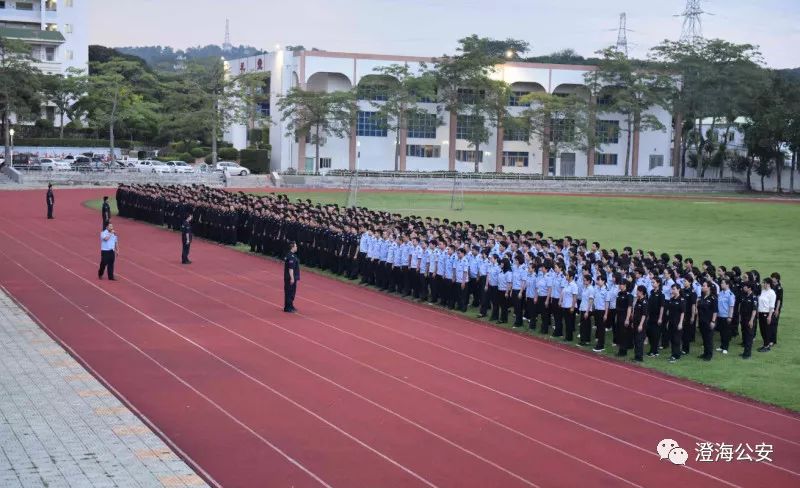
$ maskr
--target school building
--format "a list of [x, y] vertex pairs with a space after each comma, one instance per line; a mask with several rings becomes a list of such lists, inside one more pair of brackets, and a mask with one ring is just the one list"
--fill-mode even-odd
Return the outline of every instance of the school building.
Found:
[[[632, 149], [629, 173], [634, 176], [673, 176], [672, 149], [674, 145], [671, 114], [658, 106], [651, 111], [664, 124], [665, 131], [625, 132], [625, 117], [620, 114], [600, 113], [596, 124], [603, 140], [598, 150], [585, 152], [566, 150], [554, 157], [543, 151], [541, 141], [515, 131], [494, 130], [488, 143], [477, 153], [465, 137], [464, 115], [440, 112], [443, 125], [437, 125], [437, 106], [433, 103], [422, 103], [430, 118], [422, 118], [400, 134], [399, 169], [403, 171], [474, 171], [476, 158], [481, 172], [526, 173], [559, 176], [624, 175], [628, 136]], [[254, 72], [270, 72], [270, 101], [260, 106], [261, 113], [271, 115], [270, 142], [272, 147], [271, 166], [274, 171], [296, 170], [312, 171], [314, 167], [314, 145], [288, 134], [277, 107], [278, 98], [293, 87], [324, 91], [351, 90], [375, 74], [378, 67], [406, 63], [415, 72], [423, 62], [431, 66], [435, 59], [409, 56], [319, 51], [296, 52], [277, 49], [271, 53], [228, 61], [231, 74]], [[319, 150], [321, 171], [333, 169], [395, 170], [396, 135], [379, 125], [371, 115], [375, 110], [372, 100], [359, 100], [359, 115], [353, 135], [347, 138], [327, 138]], [[583, 78], [592, 66], [507, 62], [497, 67], [493, 76], [511, 85], [513, 95], [508, 103], [511, 117], [525, 109], [517, 101], [526, 93], [541, 92], [556, 94], [578, 93], [590, 97]], [[248, 126], [232, 126], [225, 137], [239, 149], [247, 146]], [[603, 105], [602, 97], [594, 103]]]

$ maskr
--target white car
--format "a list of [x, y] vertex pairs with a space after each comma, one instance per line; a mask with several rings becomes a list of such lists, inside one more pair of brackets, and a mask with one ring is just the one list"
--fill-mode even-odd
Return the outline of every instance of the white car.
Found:
[[164, 162], [156, 160], [151, 161], [151, 172], [156, 173], [172, 173], [174, 172], [172, 167], [168, 165]]
[[174, 173], [193, 173], [195, 172], [194, 168], [190, 165], [183, 161], [169, 161], [165, 164], [171, 168]]
[[136, 161], [133, 167], [134, 170], [140, 172], [155, 172], [153, 166], [155, 162], [151, 160], [140, 160]]
[[216, 166], [216, 170], [224, 172], [233, 175], [246, 176], [250, 174], [250, 170], [242, 166], [235, 162], [218, 162]]
[[60, 171], [67, 171], [71, 170], [71, 164], [66, 161], [61, 161], [50, 158], [41, 158], [40, 161], [41, 169], [51, 171], [55, 170]]

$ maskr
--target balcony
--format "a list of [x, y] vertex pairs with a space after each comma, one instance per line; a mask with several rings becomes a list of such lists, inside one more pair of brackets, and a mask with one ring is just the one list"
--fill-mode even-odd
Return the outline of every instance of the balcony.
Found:
[[47, 31], [36, 29], [31, 29], [4, 27], [0, 27], [0, 37], [19, 40], [32, 43], [41, 44], [46, 44], [59, 45], [65, 42], [64, 36], [59, 31]]
[[5, 9], [0, 9], [0, 17], [3, 21], [20, 22], [26, 22], [41, 23], [41, 11], [39, 7], [35, 8], [32, 10], [28, 10], [13, 8], [7, 3]]

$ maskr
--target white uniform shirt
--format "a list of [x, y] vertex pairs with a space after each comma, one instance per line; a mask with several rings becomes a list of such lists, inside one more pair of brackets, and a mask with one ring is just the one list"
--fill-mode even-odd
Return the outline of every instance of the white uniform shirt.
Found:
[[776, 295], [774, 290], [770, 289], [766, 290], [766, 289], [761, 292], [758, 298], [758, 313], [768, 313], [774, 310], [776, 302]]

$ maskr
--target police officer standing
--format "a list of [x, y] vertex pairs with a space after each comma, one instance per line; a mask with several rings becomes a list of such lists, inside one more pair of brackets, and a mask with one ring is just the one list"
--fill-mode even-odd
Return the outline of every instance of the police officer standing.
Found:
[[111, 213], [110, 206], [108, 203], [108, 196], [103, 196], [103, 202], [101, 211], [102, 219], [102, 229], [100, 230], [105, 230], [110, 222]]
[[192, 222], [192, 214], [188, 212], [181, 226], [182, 246], [182, 251], [181, 264], [190, 264], [192, 263], [189, 259], [190, 246], [193, 238], [191, 222]]
[[102, 231], [100, 235], [101, 245], [101, 261], [98, 273], [98, 278], [101, 279], [107, 268], [108, 279], [114, 282], [114, 266], [116, 254], [118, 254], [118, 238], [114, 230], [113, 224], [109, 224], [107, 228]]
[[294, 242], [290, 242], [289, 247], [289, 251], [285, 258], [284, 275], [284, 293], [285, 299], [284, 312], [291, 313], [298, 312], [293, 304], [300, 275], [299, 261], [296, 255], [298, 245]]
[[52, 183], [48, 183], [48, 189], [46, 194], [47, 212], [47, 219], [53, 219], [54, 199], [54, 193], [52, 189]]

